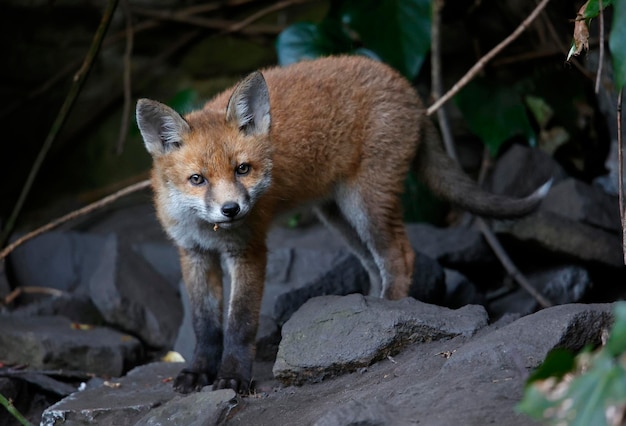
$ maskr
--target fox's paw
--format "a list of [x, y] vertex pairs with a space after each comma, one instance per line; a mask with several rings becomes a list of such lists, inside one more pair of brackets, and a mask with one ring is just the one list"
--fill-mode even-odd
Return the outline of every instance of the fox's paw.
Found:
[[174, 381], [174, 389], [179, 392], [185, 394], [201, 390], [205, 386], [210, 385], [212, 380], [207, 372], [193, 370], [185, 368], [178, 375]]
[[251, 380], [245, 380], [241, 378], [237, 377], [218, 377], [215, 381], [213, 385], [213, 390], [224, 389], [231, 389], [238, 393], [246, 395], [250, 393], [250, 388]]

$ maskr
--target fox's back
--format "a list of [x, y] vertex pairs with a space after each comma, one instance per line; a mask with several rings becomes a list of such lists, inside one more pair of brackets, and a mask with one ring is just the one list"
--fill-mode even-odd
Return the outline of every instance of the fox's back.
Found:
[[[269, 90], [271, 118], [270, 136], [273, 149], [272, 191], [280, 191], [279, 197], [293, 199], [324, 197], [337, 182], [355, 177], [360, 173], [387, 173], [386, 167], [397, 168], [401, 162], [406, 164], [406, 169], [416, 150], [420, 102], [412, 87], [403, 77], [385, 65], [366, 58], [344, 56], [302, 62], [283, 68], [269, 68], [262, 71]], [[205, 106], [205, 110], [216, 110], [223, 114], [232, 91], [226, 91]]]

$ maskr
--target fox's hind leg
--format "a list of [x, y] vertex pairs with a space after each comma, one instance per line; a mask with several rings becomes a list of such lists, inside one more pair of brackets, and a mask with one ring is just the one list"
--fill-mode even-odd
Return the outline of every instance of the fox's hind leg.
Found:
[[371, 252], [368, 247], [364, 244], [356, 230], [337, 205], [335, 202], [330, 202], [323, 205], [317, 206], [315, 210], [320, 220], [326, 225], [341, 235], [351, 251], [361, 262], [368, 274], [370, 283], [369, 294], [379, 296], [382, 291], [381, 273]]
[[344, 216], [351, 225], [362, 242], [362, 246], [367, 248], [379, 271], [381, 285], [380, 292], [376, 294], [369, 294], [391, 299], [399, 299], [407, 296], [410, 288], [414, 268], [415, 254], [408, 240], [402, 217], [402, 208], [400, 199], [396, 194], [385, 192], [385, 188], [376, 189], [375, 183], [370, 181], [366, 190], [361, 190], [357, 187], [347, 188], [337, 198], [337, 203]]

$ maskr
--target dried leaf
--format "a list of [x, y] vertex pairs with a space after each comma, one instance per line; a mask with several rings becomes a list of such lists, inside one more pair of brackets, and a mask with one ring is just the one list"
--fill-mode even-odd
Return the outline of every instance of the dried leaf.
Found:
[[569, 52], [567, 58], [568, 62], [572, 56], [576, 56], [580, 54], [583, 49], [589, 49], [589, 31], [587, 21], [584, 17], [586, 8], [590, 1], [587, 1], [579, 10], [576, 17], [572, 45]]

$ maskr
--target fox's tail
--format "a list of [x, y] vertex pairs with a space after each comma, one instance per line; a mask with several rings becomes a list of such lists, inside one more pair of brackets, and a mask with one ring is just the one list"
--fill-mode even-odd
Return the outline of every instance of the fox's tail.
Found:
[[437, 196], [477, 215], [496, 218], [509, 218], [522, 216], [534, 210], [545, 196], [550, 188], [552, 180], [548, 181], [527, 197], [517, 199], [487, 192], [478, 186], [469, 176], [464, 173], [458, 164], [447, 155], [443, 149], [438, 133], [434, 125], [428, 117], [423, 117], [421, 139], [415, 161], [415, 167], [421, 179]]

